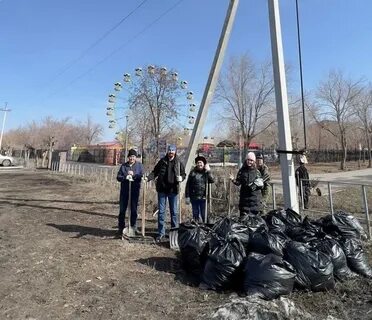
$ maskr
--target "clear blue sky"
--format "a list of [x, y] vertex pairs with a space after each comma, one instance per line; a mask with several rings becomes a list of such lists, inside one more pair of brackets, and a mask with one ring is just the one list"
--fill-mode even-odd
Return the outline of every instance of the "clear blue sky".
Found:
[[[0, 107], [6, 101], [12, 110], [8, 115], [6, 129], [14, 129], [32, 120], [38, 120], [51, 114], [54, 118], [70, 117], [74, 120], [84, 121], [89, 114], [106, 128], [103, 140], [112, 140], [115, 134], [107, 128], [105, 110], [107, 97], [116, 81], [120, 81], [124, 72], [133, 73], [134, 68], [150, 64], [161, 65], [177, 69], [181, 77], [187, 80], [199, 102], [202, 96], [229, 0], [184, 0], [150, 27], [142, 31], [167, 10], [179, 2], [179, 0], [148, 0], [122, 24], [91, 50], [85, 51], [106, 32], [138, 6], [144, 0], [53, 0], [0, 0]], [[311, 90], [333, 68], [339, 68], [354, 77], [364, 76], [372, 81], [372, 0], [299, 0], [305, 90]], [[271, 59], [267, 0], [240, 0], [239, 8], [225, 61], [232, 55], [248, 53], [258, 60]], [[295, 67], [294, 78], [298, 76], [298, 61], [296, 35], [295, 0], [280, 0], [280, 6], [285, 60]], [[210, 117], [208, 128], [212, 128]], [[76, 61], [85, 52], [83, 58]]]

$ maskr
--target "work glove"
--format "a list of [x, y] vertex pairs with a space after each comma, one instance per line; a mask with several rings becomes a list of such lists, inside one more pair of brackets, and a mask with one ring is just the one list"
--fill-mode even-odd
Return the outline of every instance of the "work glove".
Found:
[[178, 176], [176, 177], [177, 181], [178, 182], [182, 182], [183, 180], [182, 176]]
[[264, 184], [264, 182], [262, 178], [256, 178], [253, 183], [254, 183], [254, 185], [258, 188], [263, 188]]
[[188, 197], [184, 199], [186, 200], [185, 201], [186, 205], [190, 205], [191, 202], [189, 197]]
[[149, 177], [145, 176], [141, 179], [143, 179], [143, 181], [148, 182], [148, 178]]
[[234, 180], [234, 176], [235, 175], [231, 174], [230, 173], [229, 178], [232, 182]]
[[132, 175], [128, 174], [126, 177], [126, 181], [127, 180], [131, 182], [134, 181]]

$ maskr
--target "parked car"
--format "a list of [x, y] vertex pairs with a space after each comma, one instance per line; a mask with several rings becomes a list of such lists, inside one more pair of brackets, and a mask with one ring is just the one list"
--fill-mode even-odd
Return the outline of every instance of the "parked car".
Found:
[[5, 167], [13, 165], [15, 165], [16, 161], [15, 158], [14, 158], [10, 156], [1, 155], [0, 153], [0, 165], [4, 166]]

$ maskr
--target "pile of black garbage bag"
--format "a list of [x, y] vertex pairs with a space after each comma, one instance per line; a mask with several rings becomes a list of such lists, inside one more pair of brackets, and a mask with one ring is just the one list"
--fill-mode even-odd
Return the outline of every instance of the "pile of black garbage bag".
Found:
[[263, 216], [246, 215], [240, 218], [219, 218], [215, 224], [199, 224], [193, 221], [181, 224], [179, 228], [178, 239], [182, 264], [185, 270], [200, 278], [200, 288], [221, 291], [232, 289], [242, 292], [248, 295], [257, 295], [265, 299], [274, 299], [282, 295], [288, 294], [295, 288], [316, 291], [321, 291], [333, 289], [336, 281], [343, 281], [360, 275], [372, 279], [372, 271], [362, 245], [362, 240], [367, 237], [358, 220], [350, 213], [340, 211], [317, 220], [311, 220], [306, 216], [303, 220], [300, 215], [291, 209], [270, 211]]

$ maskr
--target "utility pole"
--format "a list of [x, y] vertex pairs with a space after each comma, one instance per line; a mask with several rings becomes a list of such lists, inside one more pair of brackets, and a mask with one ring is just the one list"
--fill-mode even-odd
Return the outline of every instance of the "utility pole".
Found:
[[[209, 105], [212, 99], [217, 82], [226, 49], [229, 39], [236, 13], [239, 1], [237, 0], [230, 0], [230, 2], [225, 19], [223, 27], [213, 61], [199, 110], [195, 123], [194, 129], [191, 136], [188, 148], [186, 152], [186, 162], [185, 169], [187, 174], [189, 173], [195, 156], [198, 143], [200, 140], [202, 132], [207, 115]], [[183, 189], [185, 184], [181, 184]]]
[[4, 112], [3, 119], [2, 128], [0, 138], [0, 151], [1, 153], [2, 143], [3, 135], [4, 131], [6, 118], [7, 112], [9, 112], [12, 110], [8, 108], [7, 107], [7, 102], [5, 102], [5, 106], [4, 108], [0, 108], [0, 111], [3, 111]]
[[48, 168], [50, 171], [51, 169], [52, 163], [52, 159], [53, 151], [55, 143], [55, 139], [54, 136], [52, 136], [48, 137]]
[[268, 0], [270, 27], [272, 54], [272, 59], [274, 79], [277, 116], [279, 135], [279, 149], [287, 152], [280, 154], [280, 161], [282, 177], [284, 202], [285, 208], [290, 208], [297, 212], [299, 209], [297, 197], [297, 191], [295, 179], [294, 168], [293, 153], [290, 153], [292, 150], [291, 134], [289, 116], [287, 93], [285, 72], [282, 41], [279, 8], [279, 0]]

